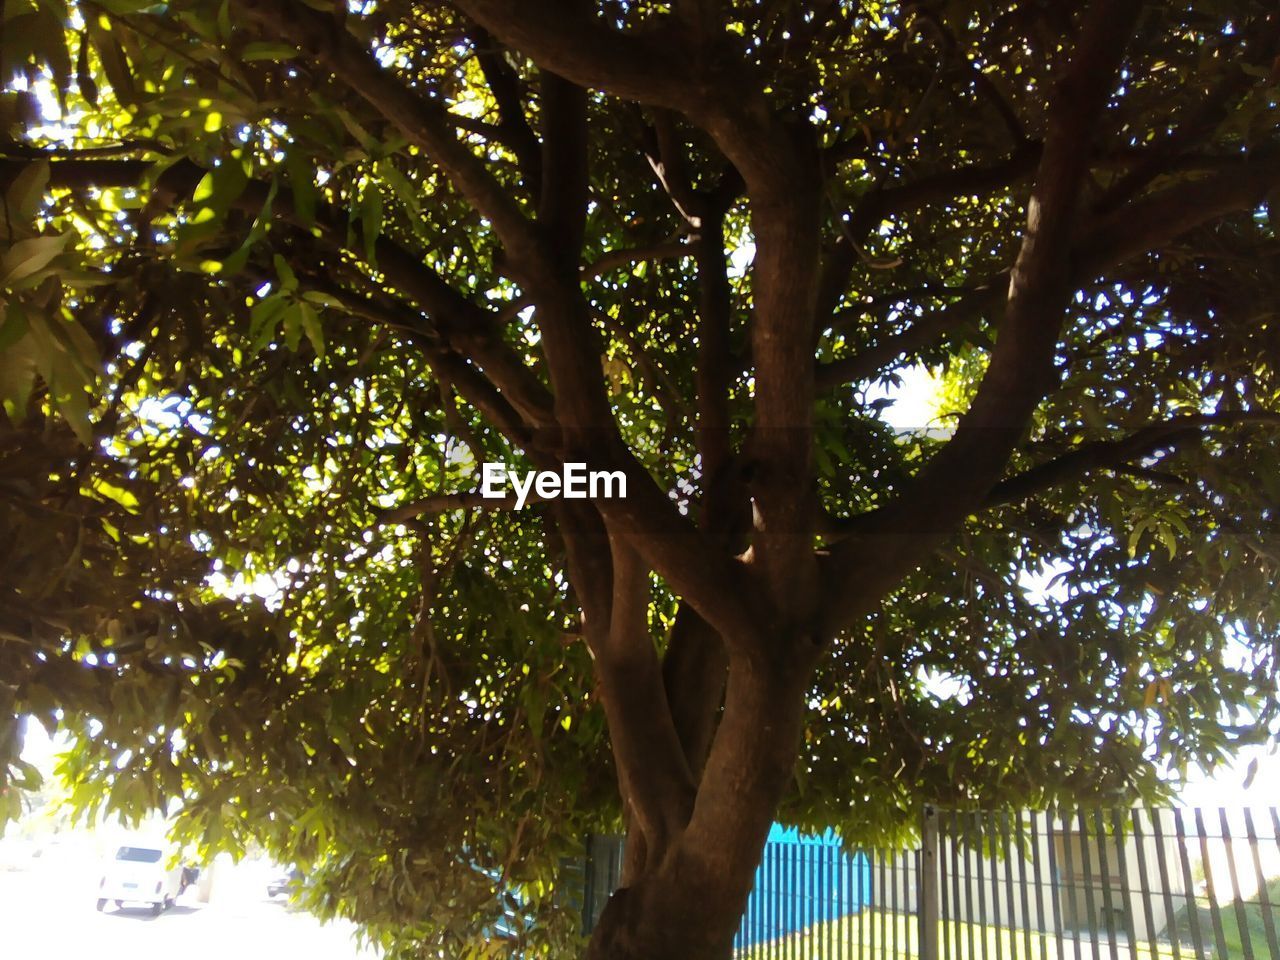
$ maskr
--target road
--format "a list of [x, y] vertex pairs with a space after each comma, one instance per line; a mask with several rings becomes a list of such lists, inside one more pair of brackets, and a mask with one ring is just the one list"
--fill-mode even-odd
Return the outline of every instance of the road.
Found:
[[308, 960], [370, 960], [375, 955], [356, 950], [350, 924], [322, 924], [311, 916], [290, 910], [284, 902], [268, 900], [261, 886], [208, 904], [197, 903], [194, 889], [185, 893], [171, 910], [155, 918], [144, 908], [96, 912], [92, 881], [61, 879], [42, 871], [0, 872], [0, 956], [37, 960], [73, 958], [96, 960], [245, 960], [304, 957]]

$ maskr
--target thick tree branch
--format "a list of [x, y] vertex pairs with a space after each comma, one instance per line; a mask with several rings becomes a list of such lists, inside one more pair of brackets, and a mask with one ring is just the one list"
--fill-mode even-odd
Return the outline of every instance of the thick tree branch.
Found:
[[525, 3], [520, 0], [457, 0], [455, 5], [514, 50], [519, 50], [550, 70], [583, 86], [601, 88], [627, 99], [681, 110], [695, 95], [686, 82], [689, 62], [675, 41], [677, 34], [668, 30], [660, 37], [655, 34], [623, 34], [598, 23], [574, 4]]
[[[752, 441], [754, 458], [760, 463], [755, 493], [763, 523], [755, 557], [777, 601], [805, 607], [811, 599], [795, 587], [812, 569], [805, 532], [814, 522], [809, 488], [814, 380], [811, 344], [820, 228], [821, 164], [814, 131], [807, 123], [785, 119], [774, 109], [745, 60], [729, 49], [730, 39], [702, 40], [695, 57], [683, 47], [686, 37], [667, 20], [661, 22], [662, 35], [621, 33], [603, 26], [571, 5], [543, 5], [504, 0], [458, 0], [457, 5], [494, 35], [527, 54], [542, 67], [579, 84], [639, 102], [679, 111], [708, 132], [742, 176], [750, 201], [756, 248], [754, 301], [756, 312], [752, 346], [756, 370], [756, 417]], [[563, 350], [560, 362], [550, 363], [558, 405], [585, 385], [574, 382], [586, 357], [570, 359], [583, 325], [572, 322], [571, 329], [543, 337], [549, 357]]]
[[722, 704], [728, 665], [727, 649], [719, 634], [687, 604], [680, 604], [662, 662], [663, 682], [675, 729], [693, 777], [700, 778], [715, 731], [717, 718]]
[[657, 261], [679, 259], [694, 255], [696, 248], [693, 238], [689, 242], [678, 240], [672, 240], [649, 245], [614, 249], [601, 254], [597, 259], [581, 268], [580, 273], [583, 279], [597, 279], [615, 269], [644, 261]]
[[[1070, 283], [1078, 286], [1116, 266], [1141, 255], [1205, 223], [1260, 204], [1280, 183], [1280, 158], [1237, 159], [1213, 173], [1180, 183], [1139, 198], [1078, 233], [1070, 259]], [[1011, 274], [1007, 271], [991, 278], [950, 304], [927, 313], [902, 331], [845, 358], [817, 366], [818, 387], [828, 388], [872, 378], [899, 357], [924, 349], [944, 334], [999, 308]]]
[[290, 0], [239, 0], [239, 5], [272, 35], [291, 43], [329, 69], [340, 81], [361, 96], [443, 169], [455, 186], [493, 226], [511, 257], [513, 269], [534, 269], [543, 257], [543, 246], [537, 229], [502, 185], [467, 145], [456, 139], [445, 107], [423, 97], [403, 85], [394, 75], [382, 68], [371, 51], [352, 35], [336, 28], [332, 20], [304, 4]]
[[875, 548], [859, 536], [833, 549], [829, 566], [830, 631], [835, 632], [851, 617], [866, 610], [884, 590], [937, 545], [942, 536], [980, 503], [998, 480], [1035, 407], [1054, 380], [1053, 355], [1072, 292], [1070, 254], [1081, 186], [1088, 169], [1092, 145], [1133, 24], [1142, 6], [1138, 0], [1093, 0], [1085, 13], [1071, 60], [1050, 101], [1048, 130], [1028, 211], [1028, 222], [1021, 249], [1011, 275], [1007, 305], [989, 367], [954, 436], [921, 471], [903, 495], [881, 513], [871, 532]]
[[1076, 274], [1082, 281], [1095, 276], [1110, 266], [1137, 256], [1206, 222], [1259, 205], [1280, 183], [1280, 157], [1261, 156], [1254, 159], [1246, 159], [1218, 172], [1166, 188], [1134, 200], [1094, 225], [1080, 240], [1075, 258]]
[[[1041, 144], [1031, 142], [1004, 161], [995, 164], [968, 166], [923, 177], [915, 181], [885, 188], [877, 188], [863, 198], [846, 218], [843, 228], [826, 254], [819, 289], [816, 334], [835, 312], [848, 287], [850, 275], [860, 258], [856, 246], [882, 219], [969, 194], [984, 194], [1013, 184], [1034, 172], [1041, 150]], [[830, 386], [857, 379], [866, 367], [857, 357], [818, 367], [818, 387]], [[845, 364], [851, 372], [846, 374], [837, 364]], [[872, 369], [873, 374], [883, 363], [878, 363]]]
[[[278, 217], [303, 229], [316, 226], [327, 243], [338, 249], [346, 249], [365, 260], [372, 256], [389, 285], [421, 306], [432, 318], [434, 332], [454, 350], [475, 360], [531, 426], [543, 429], [551, 425], [552, 401], [545, 388], [517, 355], [503, 342], [497, 328], [498, 316], [467, 299], [415, 254], [384, 235], [378, 238], [373, 249], [366, 251], [358, 231], [350, 248], [347, 216], [327, 204], [317, 204], [313, 224], [299, 217], [290, 190], [280, 187], [272, 206]], [[78, 189], [139, 185], [152, 168], [145, 161], [119, 160], [62, 160], [51, 162], [50, 187]], [[155, 186], [153, 204], [166, 209], [188, 197], [207, 170], [185, 159], [166, 169]], [[252, 181], [235, 201], [236, 206], [254, 214], [262, 208], [270, 188], [267, 183]], [[11, 177], [25, 161], [0, 161], [0, 178]]]
[[[612, 578], [607, 599], [607, 621], [602, 622], [606, 601], [600, 586], [591, 588], [599, 595], [584, 609], [595, 610], [595, 619], [588, 613], [585, 630], [593, 654], [622, 791], [637, 817], [651, 853], [661, 854], [670, 838], [678, 835], [687, 821], [693, 803], [694, 781], [674, 726], [665, 693], [657, 653], [648, 631], [649, 571], [638, 555], [626, 544], [611, 536], [607, 547]], [[584, 574], [583, 565], [598, 565], [599, 534], [571, 528], [566, 538], [576, 582]]]
[[1200, 101], [1188, 110], [1188, 115], [1173, 131], [1162, 134], [1154, 146], [1149, 147], [1138, 162], [1109, 187], [1095, 207], [1101, 213], [1110, 213], [1136, 195], [1158, 176], [1174, 167], [1188, 149], [1205, 139], [1228, 118], [1232, 101], [1260, 82], [1256, 71], [1268, 68], [1280, 50], [1280, 18], [1273, 14], [1269, 17], [1258, 18], [1224, 39], [1220, 54], [1227, 62], [1221, 75]]
[[529, 123], [524, 107], [524, 97], [519, 76], [507, 59], [498, 43], [481, 27], [474, 27], [471, 31], [475, 52], [486, 82], [496, 102], [499, 116], [498, 128], [504, 133], [504, 140], [516, 155], [525, 182], [535, 197], [541, 188], [543, 177], [541, 147], [537, 137]]
[[[1280, 414], [1266, 411], [1225, 411], [1211, 414], [1186, 414], [1148, 425], [1123, 438], [1086, 442], [1066, 453], [1025, 470], [1001, 481], [992, 488], [979, 508], [984, 510], [1022, 501], [1044, 491], [1075, 482], [1094, 470], [1111, 470], [1166, 482], [1185, 483], [1181, 479], [1154, 472], [1134, 463], [1203, 436], [1207, 431], [1250, 425], [1280, 426]], [[835, 542], [872, 529], [877, 522], [873, 511], [848, 518], [830, 520], [823, 534], [829, 542]]]
[[542, 227], [550, 256], [561, 262], [577, 264], [581, 249], [588, 201], [587, 96], [585, 89], [544, 70], [541, 76], [541, 110], [543, 130], [542, 153], [543, 176], [538, 209], [538, 223]]
[[903, 331], [862, 349], [846, 358], [819, 365], [816, 373], [819, 388], [829, 388], [872, 378], [899, 357], [926, 348], [949, 331], [959, 328], [1002, 306], [1007, 289], [1008, 274], [1004, 273], [965, 294], [949, 305], [935, 309], [918, 318]]
[[1098, 469], [1119, 468], [1173, 447], [1189, 439], [1201, 437], [1207, 430], [1253, 424], [1280, 425], [1280, 414], [1263, 411], [1226, 411], [1212, 414], [1188, 414], [1147, 426], [1122, 439], [1087, 443], [1068, 453], [1026, 470], [997, 484], [987, 497], [984, 506], [991, 507], [1020, 501], [1047, 489], [1075, 481], [1087, 473]]

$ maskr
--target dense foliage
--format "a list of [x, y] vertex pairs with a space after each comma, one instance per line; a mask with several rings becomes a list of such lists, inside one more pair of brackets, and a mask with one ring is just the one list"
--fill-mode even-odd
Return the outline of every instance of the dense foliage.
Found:
[[[800, 754], [779, 815], [864, 842], [899, 832], [924, 798], [960, 805], [1157, 797], [1160, 771], [1218, 759], [1274, 726], [1280, 646], [1278, 240], [1268, 194], [1280, 186], [1280, 24], [1270, 2], [1208, 0], [1129, 11], [1133, 38], [1089, 138], [1062, 234], [1065, 317], [1034, 412], [973, 502], [959, 477], [955, 520], [910, 500], [982, 391], [994, 351], [1023, 335], [1002, 326], [1033, 190], [1053, 173], [1052, 94], [1086, 16], [1077, 2], [547, 3], [573, 49], [566, 53], [504, 3], [82, 0], [6, 0], [0, 54], [0, 232], [0, 771], [20, 785], [35, 776], [16, 759], [23, 714], [76, 738], [62, 769], [81, 809], [149, 810], [181, 797], [180, 834], [219, 849], [257, 843], [310, 869], [312, 905], [356, 917], [382, 942], [450, 957], [511, 950], [488, 935], [507, 908], [529, 918], [518, 934], [533, 954], [577, 935], [558, 867], [587, 831], [619, 827], [622, 809], [601, 699], [601, 657], [580, 617], [591, 588], [572, 566], [582, 522], [549, 504], [512, 512], [473, 497], [482, 460], [530, 470], [581, 452], [616, 467], [615, 429], [653, 495], [603, 522], [642, 554], [650, 656], [662, 657], [695, 575], [663, 558], [693, 542], [730, 564], [789, 550], [754, 538], [774, 494], [742, 493], [777, 464], [753, 432], [773, 399], [759, 278], [794, 272], [767, 248], [765, 175], [736, 153], [738, 123], [764, 156], [786, 138], [813, 144], [814, 176], [792, 179], [797, 205], [813, 202], [822, 269], [811, 285], [814, 326], [791, 329], [813, 369], [794, 381], [809, 417], [785, 481], [812, 507], [811, 527], [786, 527], [841, 596], [862, 588], [837, 574], [856, 543], [866, 569], [894, 570], [904, 537], [924, 545], [863, 608], [823, 621], [823, 652], [807, 682]], [[938, 419], [907, 432], [889, 425], [884, 389], [917, 363], [940, 376]], [[743, 85], [741, 112], [682, 101], [644, 71], [680, 71], [682, 55]], [[570, 406], [579, 374], [613, 413], [558, 446], [544, 437], [589, 419]], [[613, 39], [653, 45], [634, 65]], [[718, 628], [716, 603], [693, 603]]]

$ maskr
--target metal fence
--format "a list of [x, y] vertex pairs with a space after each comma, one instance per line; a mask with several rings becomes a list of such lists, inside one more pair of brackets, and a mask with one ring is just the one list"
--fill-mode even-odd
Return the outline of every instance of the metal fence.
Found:
[[[1086, 809], [1046, 811], [957, 811], [924, 809], [919, 844], [912, 849], [847, 853], [834, 835], [807, 838], [777, 828], [767, 844], [735, 944], [738, 958], [793, 960], [1177, 960], [1280, 960], [1280, 810], [1266, 809]], [[616, 838], [594, 838], [587, 855], [583, 922], [590, 928], [617, 879], [622, 847]]]

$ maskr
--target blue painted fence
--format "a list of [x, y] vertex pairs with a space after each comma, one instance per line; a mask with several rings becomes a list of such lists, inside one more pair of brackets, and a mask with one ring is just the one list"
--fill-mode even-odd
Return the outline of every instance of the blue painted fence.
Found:
[[[775, 825], [769, 835], [741, 926], [735, 940], [735, 952], [741, 952], [839, 918], [856, 914], [872, 902], [872, 870], [869, 858], [864, 853], [848, 854], [843, 850], [838, 837], [831, 831], [821, 835], [801, 835], [796, 829]], [[623, 839], [612, 836], [593, 836], [588, 839], [581, 880], [584, 932], [589, 931], [598, 919], [611, 892], [616, 888], [621, 870]]]
[[771, 831], [735, 943], [735, 950], [740, 951], [856, 913], [872, 902], [872, 873], [869, 859], [864, 853], [846, 854], [833, 831], [813, 837], [802, 835], [795, 829], [775, 825]]

